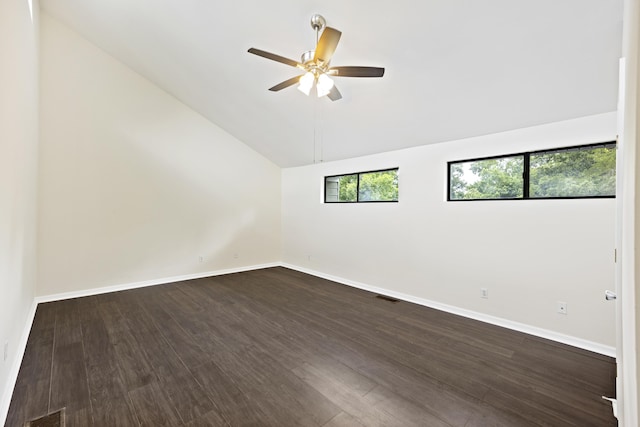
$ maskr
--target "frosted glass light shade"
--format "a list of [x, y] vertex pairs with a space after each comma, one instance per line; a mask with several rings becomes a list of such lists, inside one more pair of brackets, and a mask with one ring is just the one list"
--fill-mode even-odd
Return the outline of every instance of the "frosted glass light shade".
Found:
[[321, 74], [318, 78], [318, 81], [316, 86], [317, 90], [317, 97], [321, 97], [329, 94], [334, 85], [334, 81], [325, 74]]
[[299, 83], [298, 90], [299, 90], [304, 93], [308, 96], [313, 85], [315, 78], [315, 77], [312, 72], [307, 72], [300, 78]]

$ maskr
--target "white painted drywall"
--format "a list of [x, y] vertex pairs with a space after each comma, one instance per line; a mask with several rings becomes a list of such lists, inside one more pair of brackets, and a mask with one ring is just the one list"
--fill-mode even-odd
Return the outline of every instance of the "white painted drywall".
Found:
[[[614, 140], [616, 135], [616, 114], [610, 113], [574, 120], [492, 135], [335, 162], [286, 169], [282, 171], [283, 262], [305, 269], [492, 316], [608, 346], [615, 346], [614, 305], [604, 302], [604, 290], [614, 285], [614, 237], [615, 199], [446, 202], [446, 161]], [[324, 176], [399, 166], [399, 203], [355, 204], [325, 204], [321, 202]], [[556, 313], [557, 300], [568, 302], [568, 316]], [[480, 287], [489, 288], [489, 299], [480, 299]]]
[[[0, 425], [4, 425], [4, 420], [21, 356], [21, 342], [25, 326], [29, 324], [30, 313], [35, 291], [36, 269], [35, 248], [37, 188], [38, 107], [38, 0], [0, 1], [0, 320]], [[4, 343], [8, 341], [8, 359], [4, 360]]]
[[40, 160], [39, 265], [38, 295], [55, 294], [280, 261], [280, 169], [275, 165], [78, 35], [43, 12], [41, 23], [41, 152]]

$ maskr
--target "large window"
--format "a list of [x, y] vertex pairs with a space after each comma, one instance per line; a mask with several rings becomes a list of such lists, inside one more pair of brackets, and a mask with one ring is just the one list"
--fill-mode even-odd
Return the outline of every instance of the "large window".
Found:
[[346, 203], [369, 202], [398, 202], [398, 169], [393, 169], [365, 172], [325, 177], [325, 203]]
[[616, 146], [614, 142], [516, 154], [496, 157], [448, 162], [448, 201], [466, 200], [538, 199], [559, 198], [586, 198], [615, 197], [615, 180]]

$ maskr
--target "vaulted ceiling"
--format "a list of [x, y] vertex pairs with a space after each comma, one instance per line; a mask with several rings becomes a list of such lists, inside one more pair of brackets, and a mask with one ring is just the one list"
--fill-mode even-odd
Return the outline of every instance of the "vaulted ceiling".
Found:
[[[616, 110], [618, 71], [622, 35], [622, 0], [384, 0], [213, 0], [42, 0], [42, 9], [246, 144], [284, 168], [476, 136]], [[329, 25], [343, 32], [331, 65], [362, 65], [386, 67], [383, 79], [335, 78], [344, 99], [337, 101], [301, 94], [294, 86], [276, 93], [266, 89], [297, 74], [294, 68], [246, 53], [251, 46], [296, 60], [315, 45], [315, 34], [308, 21], [315, 12], [323, 15]]]

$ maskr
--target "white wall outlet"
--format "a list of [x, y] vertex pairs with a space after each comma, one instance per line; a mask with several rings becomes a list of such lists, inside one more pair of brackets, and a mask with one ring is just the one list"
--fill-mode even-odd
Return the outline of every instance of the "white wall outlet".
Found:
[[565, 315], [567, 314], [567, 302], [557, 301], [557, 313]]
[[488, 299], [488, 288], [481, 288], [480, 291], [480, 297], [486, 299]]
[[234, 253], [233, 256], [234, 259], [238, 259], [239, 258], [239, 254], [238, 253]]
[[9, 342], [7, 341], [5, 341], [3, 348], [3, 362], [7, 362], [6, 361], [8, 358], [9, 346]]
[[312, 256], [310, 255], [308, 255], [308, 261], [312, 261]]
[[204, 256], [200, 255], [198, 258], [200, 263], [203, 263], [204, 261]]

